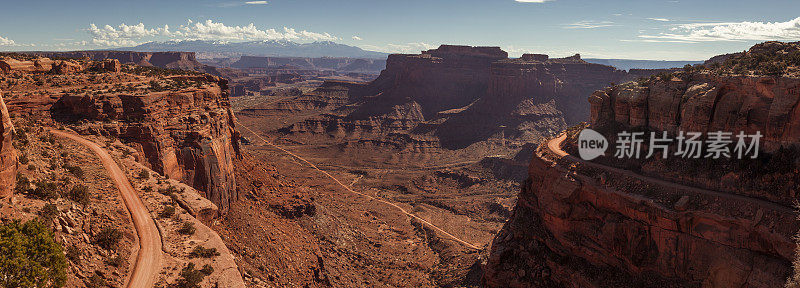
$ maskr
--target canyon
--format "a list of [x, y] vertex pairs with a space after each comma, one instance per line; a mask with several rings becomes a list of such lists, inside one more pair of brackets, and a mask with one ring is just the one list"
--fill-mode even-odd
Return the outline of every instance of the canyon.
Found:
[[[585, 61], [578, 55], [558, 59], [535, 53], [511, 59], [501, 48], [445, 45], [416, 54], [390, 54], [386, 60], [253, 56], [198, 62], [192, 52], [136, 52], [112, 51], [40, 52], [0, 55], [0, 138], [0, 218], [45, 219], [69, 257], [68, 286], [89, 288], [98, 277], [122, 287], [136, 270], [137, 245], [144, 245], [139, 215], [156, 225], [163, 253], [152, 277], [158, 287], [183, 282], [183, 269], [207, 264], [200, 287], [655, 287], [795, 287], [798, 221], [794, 205], [800, 183], [797, 160], [800, 134], [800, 93], [793, 55], [800, 55], [798, 43], [766, 42], [744, 52], [717, 56], [704, 64], [677, 69], [631, 69], [627, 71]], [[673, 136], [681, 131], [762, 133], [761, 158], [738, 161], [669, 159], [618, 160], [608, 155], [589, 162], [576, 158], [578, 133], [587, 127], [608, 135], [622, 131], [664, 131]], [[94, 240], [108, 227], [117, 227], [122, 235], [112, 250]], [[750, 60], [764, 57], [788, 65], [781, 72]], [[134, 212], [127, 203], [132, 194], [142, 202]], [[119, 188], [112, 179], [126, 179], [131, 189]], [[83, 184], [87, 198], [74, 196]], [[611, 147], [619, 140], [609, 137]]]
[[672, 136], [681, 131], [762, 133], [761, 160], [663, 159], [659, 157], [638, 160], [618, 161], [609, 156], [590, 162], [575, 158], [577, 133], [585, 126], [569, 129], [560, 137], [540, 146], [528, 167], [528, 178], [522, 188], [512, 217], [494, 239], [483, 282], [488, 287], [776, 287], [795, 285], [796, 233], [800, 227], [793, 204], [797, 187], [797, 160], [793, 153], [797, 143], [798, 103], [797, 80], [788, 69], [778, 75], [768, 75], [739, 66], [762, 55], [789, 55], [798, 49], [796, 43], [766, 42], [741, 53], [713, 59], [704, 66], [688, 68], [598, 90], [588, 98], [591, 105], [590, 127], [609, 135], [622, 131], [666, 131]]

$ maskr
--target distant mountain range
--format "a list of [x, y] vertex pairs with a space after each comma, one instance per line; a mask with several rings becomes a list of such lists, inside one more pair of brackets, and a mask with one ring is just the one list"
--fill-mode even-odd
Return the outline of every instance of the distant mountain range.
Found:
[[309, 43], [299, 43], [288, 41], [267, 40], [263, 41], [235, 42], [230, 42], [195, 40], [185, 40], [183, 41], [149, 42], [134, 47], [118, 48], [113, 50], [128, 50], [140, 52], [155, 52], [178, 51], [193, 52], [206, 55], [217, 55], [221, 57], [242, 56], [240, 55], [261, 56], [300, 57], [337, 57], [360, 58], [385, 59], [388, 54], [379, 52], [367, 51], [357, 47], [337, 43], [330, 41], [320, 41]]
[[698, 64], [703, 64], [704, 61], [673, 61], [651, 60], [614, 59], [582, 58], [583, 60], [592, 63], [601, 64], [615, 67], [620, 70], [641, 69], [658, 69], [679, 68], [684, 66], [687, 64], [693, 65]]

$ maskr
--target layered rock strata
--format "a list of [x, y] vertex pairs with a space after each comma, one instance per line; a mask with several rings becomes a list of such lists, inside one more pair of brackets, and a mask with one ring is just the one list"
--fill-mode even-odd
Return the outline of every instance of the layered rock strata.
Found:
[[[599, 181], [572, 170], [570, 162], [556, 161], [541, 148], [529, 166], [529, 177], [520, 193], [514, 214], [494, 240], [483, 280], [490, 287], [781, 287], [790, 273], [795, 246], [793, 235], [799, 226], [791, 207], [705, 193], [699, 190], [650, 182], [615, 171], [600, 171], [604, 176]], [[648, 187], [655, 193], [638, 193], [634, 186]]]
[[52, 109], [54, 116], [69, 119], [87, 119], [99, 121], [81, 127], [88, 133], [100, 133], [120, 138], [139, 151], [141, 162], [156, 171], [171, 178], [177, 179], [205, 193], [205, 197], [215, 203], [223, 213], [237, 197], [232, 160], [239, 156], [238, 133], [235, 129], [234, 118], [229, 106], [226, 80], [211, 76], [181, 76], [173, 79], [207, 83], [201, 88], [192, 88], [179, 91], [154, 92], [144, 95], [112, 94], [98, 95], [66, 95], [61, 97]]

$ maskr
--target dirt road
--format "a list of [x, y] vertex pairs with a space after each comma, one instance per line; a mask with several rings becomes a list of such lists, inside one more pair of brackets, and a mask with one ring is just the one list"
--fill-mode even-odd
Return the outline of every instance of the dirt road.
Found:
[[105, 168], [117, 187], [132, 218], [138, 239], [138, 252], [134, 250], [136, 258], [126, 287], [152, 287], [160, 268], [162, 254], [161, 238], [154, 221], [149, 212], [128, 180], [125, 174], [109, 154], [105, 150], [95, 143], [76, 135], [67, 132], [51, 130], [54, 135], [70, 139], [90, 148], [100, 159]]
[[396, 209], [403, 214], [418, 221], [424, 225], [436, 231], [445, 237], [457, 242], [468, 248], [476, 250], [480, 250], [481, 248], [463, 240], [416, 215], [408, 211], [396, 204], [383, 199], [377, 198], [354, 190], [350, 187], [342, 182], [326, 171], [319, 168], [313, 163], [283, 148], [272, 143], [237, 120], [236, 119], [236, 124], [243, 128], [261, 140], [267, 145], [283, 152], [305, 163], [315, 170], [323, 174], [345, 190], [349, 192], [366, 198], [373, 201], [379, 202], [392, 207]]

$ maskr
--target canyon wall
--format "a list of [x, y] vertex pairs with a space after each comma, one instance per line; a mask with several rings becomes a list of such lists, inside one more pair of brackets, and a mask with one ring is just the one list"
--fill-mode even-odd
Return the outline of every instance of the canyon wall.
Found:
[[694, 73], [689, 79], [676, 77], [651, 83], [642, 83], [632, 82], [598, 91], [590, 96], [592, 126], [600, 126], [615, 123], [633, 127], [645, 127], [658, 131], [667, 131], [674, 134], [678, 131], [695, 132], [729, 131], [736, 134], [743, 130], [746, 134], [753, 134], [758, 131], [765, 136], [761, 139], [762, 149], [772, 151], [781, 146], [800, 144], [800, 79], [783, 77], [743, 76], [722, 76], [705, 73]]
[[234, 118], [229, 106], [226, 80], [213, 76], [201, 76], [178, 76], [168, 78], [173, 80], [196, 81], [205, 84], [200, 88], [191, 88], [178, 91], [152, 92], [145, 95], [114, 94], [94, 95], [64, 95], [53, 106], [52, 110], [55, 117], [67, 120], [88, 119], [97, 121], [81, 127], [81, 133], [96, 133], [117, 137], [139, 151], [141, 162], [156, 171], [171, 178], [180, 180], [205, 193], [205, 197], [217, 205], [223, 213], [237, 197], [232, 160], [239, 156], [238, 133], [235, 129]]
[[[783, 287], [797, 262], [795, 236], [800, 226], [796, 213], [798, 174], [797, 146], [800, 138], [800, 82], [792, 55], [800, 53], [797, 43], [766, 42], [744, 52], [712, 58], [712, 67], [692, 67], [664, 72], [649, 78], [612, 86], [595, 92], [589, 97], [591, 128], [609, 134], [630, 129], [670, 132], [673, 138], [680, 131], [705, 133], [719, 131], [761, 135], [758, 159], [705, 159], [647, 158], [621, 162], [609, 156], [587, 161], [552, 151], [550, 145], [541, 144], [534, 156], [512, 217], [494, 239], [484, 277], [485, 285], [494, 287]], [[578, 131], [566, 131], [565, 151], [574, 151]]]
[[[283, 131], [294, 133], [330, 133], [343, 137], [384, 138], [388, 135], [412, 134], [413, 141], [424, 141], [431, 145], [457, 150], [491, 138], [508, 139], [521, 146], [526, 142], [537, 141], [544, 135], [555, 133], [566, 126], [588, 118], [589, 112], [585, 96], [596, 90], [632, 77], [626, 72], [607, 66], [585, 62], [577, 55], [565, 58], [550, 58], [546, 55], [528, 54], [516, 59], [509, 59], [506, 52], [497, 47], [479, 47], [443, 45], [438, 48], [424, 51], [420, 54], [393, 54], [388, 57], [386, 67], [377, 79], [369, 83], [342, 85], [334, 83], [325, 85], [315, 92], [300, 98], [307, 102], [312, 99], [316, 102], [335, 101], [332, 105], [316, 105], [329, 107], [326, 114], [288, 127]], [[329, 97], [328, 92], [348, 95], [348, 103], [341, 103], [342, 97]], [[272, 105], [284, 107], [303, 106], [298, 103], [278, 103]], [[650, 76], [644, 71], [637, 71], [637, 76]], [[343, 90], [332, 91], [334, 86]]]
[[[558, 160], [541, 147], [529, 166], [529, 178], [524, 184], [512, 217], [495, 238], [484, 277], [485, 285], [492, 287], [781, 287], [790, 273], [796, 245], [793, 238], [799, 224], [791, 207], [748, 201], [742, 198], [703, 194], [693, 190], [641, 180], [618, 171], [602, 171], [600, 180], [575, 172], [569, 161]], [[637, 193], [636, 185], [653, 189], [653, 193]], [[613, 182], [626, 183], [625, 188], [608, 184]]]
[[13, 144], [14, 128], [10, 117], [1, 93], [0, 94], [0, 177], [0, 198], [4, 198], [12, 194], [16, 183], [17, 158]]

